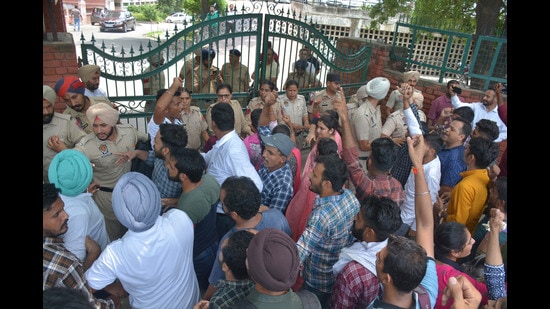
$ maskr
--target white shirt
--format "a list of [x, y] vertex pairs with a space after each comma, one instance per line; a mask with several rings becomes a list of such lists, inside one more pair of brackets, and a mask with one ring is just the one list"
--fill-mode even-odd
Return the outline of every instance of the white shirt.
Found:
[[64, 240], [66, 248], [77, 256], [82, 263], [86, 256], [85, 240], [87, 235], [92, 239], [98, 243], [102, 250], [109, 244], [110, 240], [106, 230], [104, 217], [92, 197], [91, 193], [82, 193], [74, 197], [71, 197], [60, 194], [61, 198], [65, 204], [64, 209], [69, 216], [67, 232], [61, 236]]
[[85, 273], [89, 286], [95, 289], [101, 289], [118, 278], [129, 295], [130, 306], [134, 309], [146, 309], [191, 308], [200, 300], [200, 292], [193, 264], [193, 252], [194, 230], [193, 223], [186, 213], [178, 209], [171, 209], [157, 219], [154, 225], [148, 230], [138, 233], [128, 230], [123, 237], [110, 243], [93, 264]]
[[[305, 71], [307, 73], [311, 74], [311, 76], [315, 77], [316, 75], [316, 71], [314, 65], [310, 62], [306, 60], [307, 64]], [[295, 67], [295, 63], [293, 63], [292, 67], [293, 69], [294, 67], [293, 72], [296, 72]]]
[[[252, 179], [261, 193], [263, 186], [261, 178], [250, 161], [247, 149], [244, 143], [234, 130], [232, 130], [217, 141], [211, 150], [206, 153], [202, 153], [207, 165], [207, 173], [213, 176], [221, 186], [227, 177], [232, 176], [246, 176]], [[224, 213], [220, 201], [217, 208], [218, 213]]]
[[[414, 175], [411, 171], [404, 187], [405, 197], [402, 205], [401, 206], [401, 216], [403, 223], [410, 225], [410, 229], [416, 231], [415, 208], [415, 184]], [[427, 163], [423, 164], [424, 173], [431, 199], [433, 205], [437, 199], [438, 193], [440, 188], [441, 168], [439, 157], [438, 157]]]
[[498, 113], [498, 104], [492, 111], [488, 111], [485, 106], [482, 102], [471, 103], [467, 103], [461, 102], [456, 94], [450, 98], [454, 109], [464, 106], [468, 106], [473, 110], [474, 114], [474, 118], [472, 122], [472, 130], [474, 129], [477, 122], [481, 119], [488, 119], [496, 122], [499, 129], [499, 135], [495, 142], [499, 142], [503, 140], [507, 139], [507, 127], [501, 119]]
[[[405, 196], [403, 204], [401, 206], [401, 216], [403, 223], [408, 224], [411, 230], [416, 231], [415, 208], [415, 186], [414, 175], [411, 171], [410, 173], [404, 187]], [[427, 163], [423, 164], [424, 173], [433, 206], [437, 198], [440, 187], [441, 169], [441, 164], [438, 156], [434, 159]], [[409, 106], [409, 108], [403, 110], [403, 111], [410, 136], [414, 136], [422, 133], [418, 122]]]
[[107, 95], [106, 91], [100, 88], [95, 89], [97, 90], [92, 91], [86, 88], [85, 87], [85, 91], [84, 95], [90, 97], [104, 97], [108, 99], [108, 95]]

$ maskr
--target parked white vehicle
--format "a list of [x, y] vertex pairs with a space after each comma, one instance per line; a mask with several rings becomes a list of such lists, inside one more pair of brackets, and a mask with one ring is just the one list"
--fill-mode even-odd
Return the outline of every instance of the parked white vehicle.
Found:
[[182, 12], [177, 12], [179, 13], [174, 13], [165, 18], [165, 22], [170, 23], [183, 23], [184, 20], [188, 22], [186, 23], [190, 23], [192, 17]]

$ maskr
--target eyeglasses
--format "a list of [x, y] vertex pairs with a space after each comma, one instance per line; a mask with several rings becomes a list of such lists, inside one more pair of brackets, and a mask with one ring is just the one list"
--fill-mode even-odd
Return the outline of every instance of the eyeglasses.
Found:
[[220, 98], [230, 98], [231, 94], [218, 94], [217, 97]]

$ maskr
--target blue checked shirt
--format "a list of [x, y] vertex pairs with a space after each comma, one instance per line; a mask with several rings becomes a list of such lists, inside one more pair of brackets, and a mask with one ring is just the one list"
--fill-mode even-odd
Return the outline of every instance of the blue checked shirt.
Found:
[[180, 183], [173, 181], [168, 178], [168, 171], [165, 165], [164, 160], [156, 157], [154, 153], [154, 150], [150, 150], [147, 157], [146, 161], [145, 161], [147, 165], [153, 165], [154, 167], [151, 178], [159, 190], [162, 198], [178, 198], [182, 195], [183, 190]]
[[326, 293], [331, 293], [337, 276], [333, 272], [333, 266], [338, 259], [340, 251], [345, 247], [349, 246], [353, 243], [354, 239], [350, 232], [352, 227], [355, 214], [359, 212], [360, 204], [353, 192], [348, 189], [343, 189], [341, 194], [333, 196], [329, 196], [321, 198], [319, 196], [315, 199], [312, 212], [308, 218], [305, 229], [297, 243], [301, 263], [304, 266], [302, 274], [305, 282], [314, 288]]
[[269, 206], [269, 208], [277, 209], [284, 214], [289, 203], [294, 194], [293, 189], [293, 174], [289, 164], [287, 161], [284, 166], [270, 173], [263, 163], [262, 163], [258, 173], [263, 183], [263, 188], [261, 192], [261, 203], [264, 205]]

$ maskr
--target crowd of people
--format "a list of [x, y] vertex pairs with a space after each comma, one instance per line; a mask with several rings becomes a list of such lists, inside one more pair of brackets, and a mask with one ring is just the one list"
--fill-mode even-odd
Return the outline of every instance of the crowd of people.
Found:
[[[304, 83], [294, 79], [287, 80], [281, 95], [269, 77], [261, 81], [259, 95], [244, 106], [231, 96], [235, 88], [249, 86], [240, 80], [227, 81], [233, 69], [241, 70], [238, 50], [230, 50], [232, 62], [216, 75], [201, 79], [214, 57], [213, 50], [203, 49], [188, 67], [165, 88], [158, 88], [146, 134], [127, 124], [121, 124], [119, 112], [99, 87], [99, 66], [83, 66], [77, 76], [63, 77], [53, 88], [43, 85], [43, 304], [64, 299], [101, 308], [445, 308], [507, 308], [506, 252], [507, 248], [507, 164], [499, 155], [498, 142], [507, 139], [506, 104], [500, 83], [487, 90], [480, 102], [467, 102], [457, 95], [458, 80], [448, 81], [445, 94], [436, 100], [425, 116], [422, 92], [415, 87], [421, 75], [415, 71], [404, 73], [404, 81], [393, 88], [386, 77], [375, 77], [357, 90], [357, 108], [352, 111], [341, 87], [342, 81], [338, 73], [327, 73], [325, 89], [307, 100], [298, 93]], [[192, 103], [193, 90], [212, 88], [218, 97], [203, 115]], [[318, 74], [316, 64], [306, 65], [308, 53], [306, 48], [296, 65], [309, 76]], [[52, 110], [58, 96], [68, 106], [62, 114]], [[149, 167], [151, 172], [144, 171], [137, 162]], [[310, 149], [303, 161], [301, 151]]]

